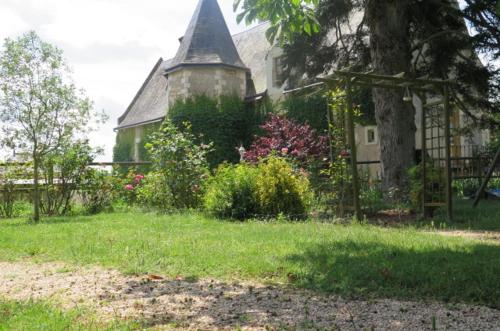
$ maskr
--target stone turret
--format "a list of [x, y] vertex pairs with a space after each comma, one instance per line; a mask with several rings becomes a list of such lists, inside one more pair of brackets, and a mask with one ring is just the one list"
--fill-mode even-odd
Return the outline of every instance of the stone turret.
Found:
[[200, 0], [196, 10], [185, 34], [180, 40], [181, 44], [174, 59], [166, 69], [165, 74], [168, 80], [168, 90], [169, 106], [177, 100], [196, 95], [205, 95], [213, 97], [235, 94], [243, 99], [246, 95], [246, 83], [249, 70], [242, 62], [218, 4], [216, 0]]

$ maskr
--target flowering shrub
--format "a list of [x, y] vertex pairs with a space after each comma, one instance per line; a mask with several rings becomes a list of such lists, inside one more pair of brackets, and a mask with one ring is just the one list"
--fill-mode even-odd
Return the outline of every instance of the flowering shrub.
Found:
[[204, 197], [204, 205], [207, 211], [216, 216], [223, 218], [244, 219], [249, 218], [258, 213], [259, 207], [256, 195], [256, 182], [258, 171], [256, 167], [246, 163], [242, 163], [238, 165], [232, 165], [224, 164], [219, 167], [214, 177], [210, 179], [206, 193]]
[[328, 138], [325, 136], [320, 136], [307, 124], [299, 124], [295, 122], [278, 115], [271, 115], [270, 119], [261, 127], [264, 132], [263, 136], [257, 137], [249, 150], [245, 155], [245, 160], [255, 163], [259, 161], [259, 159], [267, 157], [274, 152], [276, 152], [284, 156], [288, 156], [297, 161], [305, 167], [308, 161], [321, 159], [327, 157], [328, 145]]
[[141, 174], [137, 173], [136, 169], [130, 169], [126, 177], [124, 178], [120, 178], [116, 179], [115, 186], [119, 193], [119, 197], [129, 206], [137, 202], [137, 196], [139, 188], [142, 186], [145, 176]]

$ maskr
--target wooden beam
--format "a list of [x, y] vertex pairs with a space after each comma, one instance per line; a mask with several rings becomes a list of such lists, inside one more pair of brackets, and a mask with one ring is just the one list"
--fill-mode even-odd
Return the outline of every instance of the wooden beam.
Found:
[[481, 197], [486, 189], [495, 169], [496, 165], [500, 163], [500, 147], [494, 158], [492, 163], [489, 168], [488, 172], [481, 186], [476, 194], [475, 201], [474, 199], [473, 207], [476, 208], [480, 201]]

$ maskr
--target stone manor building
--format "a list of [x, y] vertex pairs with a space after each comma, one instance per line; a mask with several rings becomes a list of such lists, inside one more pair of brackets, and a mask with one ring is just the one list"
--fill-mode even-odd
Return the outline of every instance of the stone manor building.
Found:
[[[140, 152], [143, 147], [145, 133], [158, 127], [176, 100], [198, 95], [217, 96], [235, 94], [249, 102], [259, 100], [266, 97], [276, 102], [285, 97], [285, 82], [283, 62], [283, 52], [281, 48], [268, 42], [265, 34], [270, 24], [264, 23], [239, 34], [231, 35], [219, 6], [216, 0], [200, 0], [184, 36], [179, 39], [180, 43], [177, 53], [172, 59], [166, 60], [160, 58], [125, 112], [118, 120], [118, 140], [125, 139], [131, 142], [129, 148], [129, 158], [140, 162]], [[357, 126], [356, 131], [356, 138], [358, 146], [358, 160], [367, 161], [379, 160], [380, 152], [377, 126]], [[478, 131], [473, 137], [455, 137], [456, 145], [482, 145], [488, 140], [487, 133]], [[419, 137], [421, 106], [416, 103], [417, 146], [420, 141]], [[464, 119], [459, 115], [455, 120], [455, 125], [460, 126]], [[375, 174], [379, 171], [378, 165], [372, 165], [370, 171]]]

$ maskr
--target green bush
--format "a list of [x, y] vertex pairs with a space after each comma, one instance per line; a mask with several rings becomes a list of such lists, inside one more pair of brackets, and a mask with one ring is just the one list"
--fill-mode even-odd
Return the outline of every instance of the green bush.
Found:
[[255, 192], [258, 172], [257, 168], [246, 163], [242, 163], [238, 165], [223, 164], [219, 167], [214, 177], [210, 179], [206, 193], [204, 197], [204, 203], [205, 209], [216, 217], [225, 218], [231, 218], [241, 220], [251, 217], [258, 213], [259, 207]]
[[[161, 206], [165, 209], [187, 209], [199, 207], [203, 196], [203, 185], [205, 180], [209, 174], [207, 159], [207, 155], [211, 150], [211, 144], [206, 145], [202, 144], [199, 145], [194, 142], [194, 136], [190, 131], [188, 124], [182, 133], [170, 120], [166, 119], [159, 130], [151, 135], [150, 139], [150, 143], [146, 145], [153, 163], [153, 168], [155, 173], [147, 187], [151, 191], [143, 193], [144, 201], [153, 201], [153, 203], [171, 197], [169, 204]], [[152, 194], [159, 195], [152, 198]]]
[[181, 100], [175, 103], [169, 110], [169, 118], [180, 130], [184, 130], [184, 123], [190, 123], [190, 131], [194, 136], [194, 142], [198, 144], [206, 144], [213, 143], [213, 151], [206, 156], [211, 168], [215, 168], [225, 161], [235, 163], [239, 161], [240, 157], [236, 148], [242, 144], [248, 148], [259, 125], [264, 121], [264, 116], [260, 108], [244, 103], [238, 96], [223, 96], [219, 99], [215, 99], [205, 96], [197, 96], [186, 100]]
[[111, 211], [112, 209], [113, 203], [117, 197], [117, 192], [116, 183], [113, 177], [106, 172], [94, 169], [90, 169], [87, 173], [86, 177], [82, 186], [81, 195], [82, 202], [85, 213], [91, 215], [97, 214], [106, 211]]
[[[440, 202], [444, 201], [445, 187], [445, 179], [441, 169], [434, 164], [432, 160], [427, 160], [426, 177], [427, 184], [426, 191], [427, 202]], [[422, 181], [422, 164], [413, 167], [409, 169], [410, 185], [410, 205], [413, 211], [419, 211], [422, 209], [424, 188]]]
[[173, 206], [173, 195], [170, 190], [165, 187], [165, 177], [163, 173], [158, 171], [154, 171], [147, 174], [143, 181], [141, 186], [137, 190], [137, 199], [139, 204], [143, 206], [147, 206], [159, 209], [168, 210]]
[[49, 216], [58, 215], [64, 215], [70, 212], [75, 194], [84, 182], [90, 170], [88, 166], [95, 158], [98, 152], [91, 147], [87, 141], [79, 141], [62, 145], [59, 149], [48, 155], [43, 160], [40, 168], [42, 177], [45, 183], [42, 188], [40, 205], [42, 213]]
[[295, 171], [287, 161], [281, 158], [272, 156], [258, 165], [258, 174], [256, 180], [256, 191], [257, 199], [259, 203], [260, 211], [264, 216], [275, 217], [283, 214], [292, 219], [298, 219], [307, 217], [307, 213], [312, 200], [312, 194], [310, 188], [309, 181], [305, 175]]
[[470, 197], [474, 196], [477, 192], [481, 184], [479, 180], [471, 178], [469, 179], [454, 180], [452, 184], [453, 191], [460, 197]]

